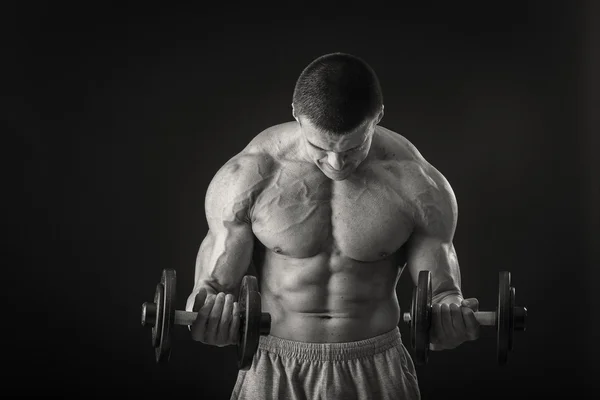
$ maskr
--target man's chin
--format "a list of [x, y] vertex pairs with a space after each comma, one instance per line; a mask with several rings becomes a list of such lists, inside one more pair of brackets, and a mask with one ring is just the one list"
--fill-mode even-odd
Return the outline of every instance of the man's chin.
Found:
[[344, 171], [341, 173], [337, 173], [325, 170], [321, 171], [330, 179], [336, 181], [341, 181], [345, 180], [350, 176], [351, 172], [352, 171]]

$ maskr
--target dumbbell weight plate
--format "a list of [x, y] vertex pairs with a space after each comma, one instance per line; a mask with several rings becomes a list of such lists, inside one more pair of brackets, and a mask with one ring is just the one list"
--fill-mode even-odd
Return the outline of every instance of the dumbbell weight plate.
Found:
[[431, 275], [430, 271], [420, 271], [418, 277], [418, 282], [414, 290], [411, 314], [411, 342], [415, 355], [415, 363], [419, 365], [424, 365], [428, 362], [428, 358], [430, 342], [429, 334], [432, 317], [432, 290]]
[[509, 271], [500, 271], [499, 276], [498, 305], [497, 306], [497, 358], [500, 365], [506, 364], [508, 356], [512, 343], [512, 339], [514, 319], [514, 291], [511, 287], [511, 276]]
[[158, 296], [155, 295], [155, 302], [157, 305], [157, 314], [155, 326], [153, 328], [153, 337], [156, 330], [157, 339], [154, 344], [156, 361], [160, 364], [166, 364], [169, 360], [171, 352], [172, 334], [175, 314], [174, 303], [176, 288], [176, 274], [174, 269], [164, 269], [161, 277], [161, 281], [157, 286], [157, 292]]
[[[155, 350], [159, 346], [160, 342], [161, 331], [158, 326], [162, 325], [163, 311], [164, 285], [159, 282], [156, 287], [153, 305], [154, 307], [154, 317], [152, 323], [152, 345]], [[146, 308], [147, 303], [145, 303], [143, 308], [142, 319], [142, 323], [144, 326], [147, 322], [146, 321], [147, 311], [146, 313], [147, 306]]]
[[510, 311], [511, 309], [510, 324], [509, 344], [508, 349], [510, 353], [513, 349], [513, 343], [514, 333], [516, 330], [515, 326], [516, 312], [517, 308], [515, 300], [515, 288], [512, 286], [510, 286]]
[[261, 308], [261, 299], [256, 277], [249, 275], [245, 275], [242, 281], [238, 301], [241, 311], [241, 328], [239, 340], [237, 348], [238, 368], [245, 371], [249, 369], [252, 363], [254, 355], [258, 347], [260, 332]]

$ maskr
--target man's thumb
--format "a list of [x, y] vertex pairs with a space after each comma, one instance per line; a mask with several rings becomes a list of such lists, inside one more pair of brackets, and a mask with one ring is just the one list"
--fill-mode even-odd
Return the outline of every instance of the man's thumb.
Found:
[[479, 303], [477, 299], [475, 298], [470, 298], [462, 300], [461, 305], [465, 307], [471, 308], [474, 311], [478, 311]]

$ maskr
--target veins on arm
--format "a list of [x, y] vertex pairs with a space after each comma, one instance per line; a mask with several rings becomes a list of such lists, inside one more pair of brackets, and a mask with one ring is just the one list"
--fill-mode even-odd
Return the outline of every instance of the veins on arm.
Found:
[[430, 270], [432, 279], [433, 303], [456, 303], [463, 299], [461, 289], [461, 275], [457, 255], [453, 243], [453, 238], [457, 223], [457, 206], [454, 194], [447, 180], [432, 165], [425, 168], [419, 167], [420, 173], [417, 177], [418, 181], [414, 186], [414, 202], [415, 210], [414, 214], [415, 228], [408, 242], [408, 267], [414, 282], [418, 281], [418, 275], [421, 270]]
[[188, 303], [193, 302], [193, 298], [203, 287], [210, 293], [224, 292], [235, 294], [251, 262], [254, 244], [254, 237], [249, 216], [250, 209], [261, 188], [270, 177], [269, 159], [261, 155], [248, 155], [241, 154], [231, 159], [216, 173], [208, 187], [205, 199], [205, 211], [209, 229], [206, 236], [202, 242], [196, 259], [194, 288]]

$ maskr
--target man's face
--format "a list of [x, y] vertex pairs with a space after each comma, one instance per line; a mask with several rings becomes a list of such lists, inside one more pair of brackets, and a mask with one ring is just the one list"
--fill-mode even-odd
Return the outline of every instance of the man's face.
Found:
[[309, 120], [301, 116], [296, 119], [299, 122], [306, 154], [328, 178], [336, 181], [340, 181], [348, 178], [356, 169], [367, 156], [369, 152], [375, 127], [381, 118], [380, 116], [366, 122], [353, 131], [343, 135], [337, 135], [321, 131], [314, 126]]

